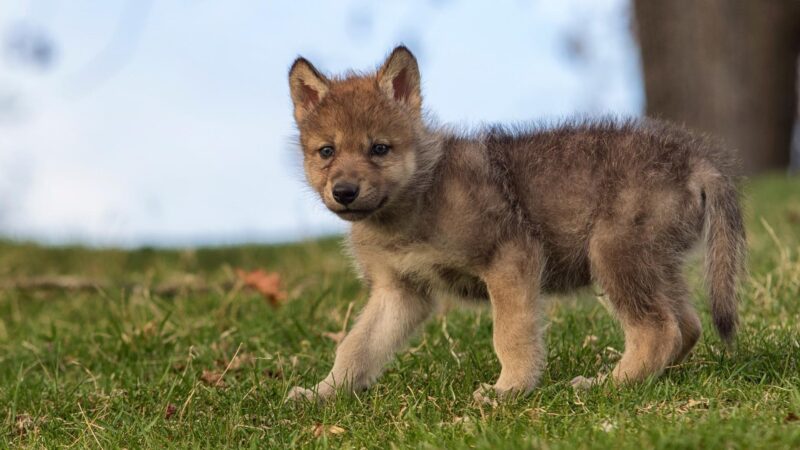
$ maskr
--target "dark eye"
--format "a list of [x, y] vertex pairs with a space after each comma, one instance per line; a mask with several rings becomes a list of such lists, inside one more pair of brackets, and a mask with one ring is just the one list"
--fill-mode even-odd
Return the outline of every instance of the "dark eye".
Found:
[[386, 155], [389, 151], [390, 150], [390, 146], [383, 144], [374, 144], [371, 149], [370, 154], [376, 156], [381, 156]]
[[320, 156], [324, 159], [330, 158], [334, 154], [334, 150], [333, 147], [329, 146], [324, 146], [318, 150]]

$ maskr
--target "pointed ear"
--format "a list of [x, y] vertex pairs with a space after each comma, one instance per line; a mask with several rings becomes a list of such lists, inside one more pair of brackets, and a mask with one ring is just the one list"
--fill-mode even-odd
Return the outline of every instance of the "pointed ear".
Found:
[[400, 46], [395, 48], [379, 71], [377, 77], [379, 87], [386, 95], [394, 100], [407, 105], [416, 111], [421, 111], [421, 101], [420, 78], [418, 66], [416, 59], [410, 51], [404, 46]]
[[293, 63], [289, 73], [289, 80], [291, 95], [294, 105], [294, 115], [297, 122], [302, 121], [319, 103], [328, 92], [329, 82], [323, 75], [318, 72], [310, 62], [301, 57]]

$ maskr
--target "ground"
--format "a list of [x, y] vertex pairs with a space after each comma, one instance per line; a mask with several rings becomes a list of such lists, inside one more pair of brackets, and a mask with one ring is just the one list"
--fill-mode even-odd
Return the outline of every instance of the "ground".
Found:
[[[710, 324], [697, 255], [689, 266], [693, 290], [704, 321], [704, 334], [691, 358], [659, 378], [628, 389], [605, 385], [576, 393], [568, 383], [575, 375], [590, 375], [611, 367], [623, 346], [621, 332], [591, 290], [549, 303], [548, 365], [539, 387], [530, 396], [495, 406], [473, 404], [471, 393], [483, 382], [492, 381], [500, 371], [491, 347], [491, 322], [488, 310], [462, 310], [439, 316], [393, 361], [377, 385], [358, 396], [340, 398], [324, 406], [286, 404], [283, 399], [292, 385], [313, 385], [332, 365], [336, 334], [351, 323], [366, 297], [336, 239], [289, 245], [179, 250], [96, 250], [72, 247], [50, 248], [11, 242], [0, 243], [0, 321], [0, 447], [198, 447], [245, 446], [283, 448], [294, 446], [372, 448], [402, 447], [693, 448], [800, 448], [800, 179], [776, 175], [744, 183], [750, 251], [750, 273], [742, 285], [742, 325], [735, 351], [725, 353]], [[237, 268], [280, 273], [288, 300], [274, 308], [264, 297], [235, 283]], [[78, 275], [98, 284], [98, 288], [77, 290], [8, 287], [8, 283], [61, 274]]]

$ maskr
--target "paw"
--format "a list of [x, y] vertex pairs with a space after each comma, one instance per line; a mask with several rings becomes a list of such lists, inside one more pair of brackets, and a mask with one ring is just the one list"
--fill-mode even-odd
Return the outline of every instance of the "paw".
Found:
[[300, 386], [295, 386], [288, 392], [286, 400], [289, 401], [295, 402], [308, 401], [310, 402], [315, 401], [320, 401], [321, 397], [314, 391], [310, 389], [304, 388]]
[[598, 375], [597, 377], [593, 377], [589, 378], [581, 376], [578, 376], [571, 380], [570, 384], [572, 385], [573, 389], [582, 390], [587, 390], [597, 385], [602, 384], [605, 379], [605, 375]]
[[473, 393], [473, 398], [476, 403], [480, 405], [486, 405], [494, 407], [498, 405], [497, 399], [499, 396], [494, 386], [484, 383]]
[[529, 391], [524, 389], [504, 388], [497, 385], [492, 385], [484, 383], [473, 393], [473, 397], [476, 403], [483, 405], [497, 406], [499, 402], [508, 400], [524, 394]]

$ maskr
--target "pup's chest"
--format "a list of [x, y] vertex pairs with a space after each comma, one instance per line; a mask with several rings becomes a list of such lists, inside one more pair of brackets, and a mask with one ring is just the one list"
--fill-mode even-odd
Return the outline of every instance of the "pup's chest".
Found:
[[489, 296], [485, 283], [476, 275], [465, 268], [465, 264], [455, 255], [426, 246], [412, 246], [403, 248], [394, 249], [386, 253], [384, 261], [392, 271], [434, 295], [444, 295], [454, 297], [466, 301], [479, 301], [488, 300]]

